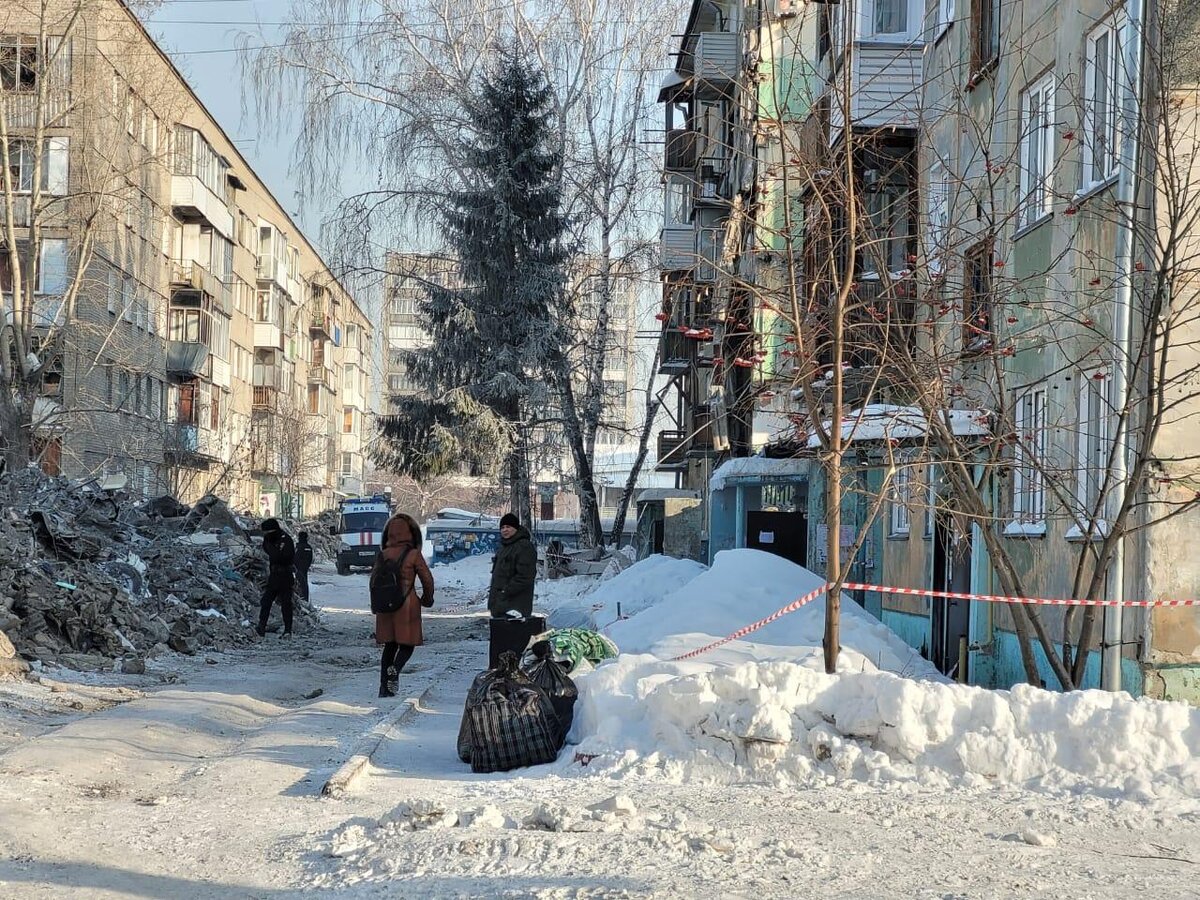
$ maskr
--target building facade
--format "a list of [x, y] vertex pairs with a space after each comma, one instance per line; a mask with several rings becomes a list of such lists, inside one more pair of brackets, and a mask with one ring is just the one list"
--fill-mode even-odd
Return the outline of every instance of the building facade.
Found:
[[[838, 537], [849, 579], [907, 588], [996, 594], [1015, 580], [1024, 596], [1140, 600], [1195, 598], [1198, 584], [1186, 536], [1197, 515], [1191, 452], [1200, 410], [1185, 375], [1194, 367], [1193, 191], [1197, 185], [1196, 28], [1184, 9], [1171, 4], [968, 4], [882, 0], [846, 5], [763, 0], [741, 4], [696, 4], [691, 10], [674, 73], [662, 90], [668, 105], [662, 262], [664, 291], [662, 371], [681, 388], [677, 430], [664, 436], [659, 465], [679, 472], [682, 486], [706, 490], [701, 458], [721, 466], [705, 523], [708, 551], [757, 545], [825, 572], [830, 461], [818, 432], [840, 428], [841, 522]], [[1052, 606], [1035, 613], [1052, 647], [1075, 644], [1063, 663], [1076, 686], [1116, 685], [1152, 696], [1200, 699], [1200, 616], [1192, 606], [1097, 613], [1089, 633], [1086, 614]], [[864, 592], [856, 599], [949, 674], [1003, 688], [1028, 678], [1012, 608], [991, 603]], [[729, 152], [754, 147], [753, 189], [728, 180], [712, 157], [711, 120]], [[732, 358], [751, 372], [753, 436], [738, 442], [737, 384], [714, 363]], [[721, 270], [730, 277], [729, 294], [753, 297], [753, 344], [730, 345], [737, 320], [721, 293]], [[1035, 680], [1055, 688], [1061, 674], [1034, 638]], [[835, 358], [841, 371], [841, 425], [829, 420]], [[734, 46], [718, 67], [716, 47]], [[839, 321], [841, 347], [829, 336]]]
[[[369, 321], [129, 9], [117, 0], [66, 0], [46, 5], [42, 14], [9, 9], [0, 18], [0, 58], [10, 157], [31, 161], [39, 135], [52, 177], [42, 177], [42, 192], [32, 190], [31, 173], [23, 174], [4, 195], [18, 213], [15, 244], [27, 246], [40, 233], [36, 304], [45, 311], [38, 330], [45, 342], [41, 410], [34, 420], [39, 456], [45, 469], [74, 477], [123, 473], [136, 493], [171, 492], [186, 502], [214, 492], [242, 509], [275, 514], [311, 514], [332, 504], [342, 487], [342, 472], [361, 478], [367, 369], [349, 358], [371, 340]], [[355, 367], [351, 386], [343, 384], [347, 365]], [[347, 429], [343, 407], [356, 411]], [[4, 287], [12, 291], [11, 263]], [[30, 266], [16, 254], [24, 276]]]

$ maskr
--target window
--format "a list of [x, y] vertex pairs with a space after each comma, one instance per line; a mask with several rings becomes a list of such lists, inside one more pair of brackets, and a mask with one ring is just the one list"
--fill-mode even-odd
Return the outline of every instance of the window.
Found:
[[1077, 495], [1085, 524], [1093, 517], [1103, 520], [1105, 516], [1100, 501], [1105, 474], [1109, 468], [1112, 447], [1111, 434], [1112, 413], [1110, 372], [1106, 367], [1083, 373], [1079, 387], [1078, 464], [1078, 480]]
[[944, 266], [944, 258], [949, 248], [950, 214], [951, 193], [949, 180], [945, 167], [939, 162], [935, 162], [930, 169], [928, 192], [928, 229], [926, 253], [930, 270], [934, 273], [940, 273]]
[[[67, 192], [67, 178], [69, 149], [69, 141], [65, 138], [53, 138], [46, 141], [41, 162], [40, 189], [47, 194], [62, 195]], [[9, 166], [15, 191], [19, 193], [32, 193], [33, 187], [36, 162], [32, 141], [12, 141], [9, 150]]]
[[117, 407], [119, 410], [124, 408], [130, 392], [129, 373], [122, 369], [118, 374], [118, 384]]
[[46, 295], [61, 296], [66, 290], [69, 283], [67, 249], [67, 239], [46, 238], [42, 240], [39, 279], [37, 292]]
[[955, 0], [936, 0], [935, 9], [935, 38], [941, 35], [953, 23], [955, 15]]
[[221, 388], [216, 384], [211, 385], [210, 404], [210, 429], [214, 431], [219, 431], [221, 424]]
[[113, 391], [114, 387], [113, 380], [113, 370], [111, 365], [105, 365], [105, 405], [111, 409], [113, 401]]
[[310, 415], [318, 415], [322, 413], [321, 392], [321, 385], [308, 385], [307, 402], [307, 410]]
[[1085, 110], [1083, 145], [1083, 185], [1085, 189], [1103, 183], [1116, 173], [1119, 149], [1119, 121], [1125, 80], [1119, 76], [1123, 69], [1123, 59], [1121, 53], [1121, 22], [1115, 17], [1108, 22], [1096, 28], [1088, 35], [1084, 90]]
[[924, 537], [929, 539], [933, 537], [938, 496], [936, 467], [930, 464], [926, 469], [926, 476], [927, 506], [924, 518]]
[[896, 469], [892, 485], [892, 497], [890, 505], [890, 526], [889, 531], [891, 536], [908, 536], [911, 529], [911, 515], [910, 506], [912, 498], [911, 461], [907, 455], [900, 455], [895, 458]]
[[896, 273], [908, 268], [910, 211], [909, 193], [903, 186], [895, 182], [890, 182], [868, 190], [863, 201], [870, 220], [870, 243], [863, 254], [861, 270], [865, 273]]
[[0, 35], [0, 90], [32, 91], [36, 88], [40, 59], [39, 44], [36, 36], [16, 35]]
[[183, 425], [197, 425], [199, 421], [199, 405], [197, 401], [197, 384], [194, 380], [179, 385], [176, 415], [176, 423]]
[[1028, 391], [1017, 399], [1015, 411], [1016, 443], [1012, 482], [1013, 488], [1013, 517], [1018, 524], [1041, 524], [1045, 517], [1045, 483], [1043, 470], [1046, 447], [1046, 389], [1039, 388]]
[[345, 477], [350, 477], [354, 475], [353, 454], [347, 452], [343, 452], [341, 462], [341, 474]]
[[665, 225], [669, 228], [685, 228], [690, 227], [691, 197], [691, 191], [688, 179], [678, 176], [671, 176], [667, 181], [665, 187]]
[[902, 35], [908, 32], [908, 0], [874, 0], [873, 31], [874, 35]]
[[989, 69], [998, 61], [1000, 42], [1000, 0], [972, 0], [971, 17], [971, 49], [972, 53], [971, 66], [973, 74], [979, 74]]
[[963, 279], [963, 348], [969, 352], [980, 352], [990, 349], [993, 343], [992, 322], [992, 278], [994, 265], [993, 242], [989, 239], [974, 246], [965, 256]]
[[110, 269], [107, 274], [107, 310], [110, 315], [115, 315], [119, 293], [118, 284], [118, 272], [114, 269]]
[[1019, 228], [1034, 224], [1052, 211], [1052, 196], [1051, 192], [1054, 146], [1054, 77], [1051, 73], [1021, 95], [1021, 128], [1020, 161], [1021, 169], [1018, 220]]
[[353, 434], [355, 430], [354, 427], [354, 410], [351, 408], [346, 408], [343, 413], [343, 426], [342, 430], [344, 434]]

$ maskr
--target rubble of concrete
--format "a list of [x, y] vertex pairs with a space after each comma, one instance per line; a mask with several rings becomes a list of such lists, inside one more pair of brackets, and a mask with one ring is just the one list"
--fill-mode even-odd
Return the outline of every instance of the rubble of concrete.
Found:
[[[233, 514], [221, 500], [208, 496], [191, 508], [168, 497], [146, 501], [90, 484], [51, 478], [32, 468], [0, 477], [0, 675], [19, 673], [28, 662], [39, 661], [85, 671], [145, 672], [145, 659], [170, 651], [191, 654], [203, 649], [227, 650], [257, 640], [254, 630], [266, 563], [253, 522]], [[313, 608], [296, 600], [296, 618], [299, 629], [316, 626]]]

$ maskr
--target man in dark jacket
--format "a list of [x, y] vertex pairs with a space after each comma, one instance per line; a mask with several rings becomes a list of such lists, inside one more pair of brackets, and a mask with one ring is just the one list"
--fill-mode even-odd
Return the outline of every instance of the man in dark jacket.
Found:
[[508, 513], [500, 521], [501, 546], [496, 553], [493, 565], [488, 604], [489, 612], [493, 618], [506, 618], [511, 611], [515, 611], [528, 618], [532, 613], [537, 564], [537, 551], [529, 533], [514, 514]]
[[295, 548], [291, 537], [284, 532], [279, 522], [273, 518], [268, 518], [262, 523], [263, 547], [269, 562], [269, 573], [261, 601], [257, 633], [264, 637], [274, 601], [278, 599], [281, 605], [285, 636], [291, 636], [293, 625], [293, 603]]
[[297, 582], [298, 594], [303, 601], [308, 602], [310, 596], [308, 574], [312, 564], [314, 556], [313, 550], [308, 541], [308, 533], [301, 530], [298, 534], [298, 539], [295, 550], [295, 560], [294, 564]]

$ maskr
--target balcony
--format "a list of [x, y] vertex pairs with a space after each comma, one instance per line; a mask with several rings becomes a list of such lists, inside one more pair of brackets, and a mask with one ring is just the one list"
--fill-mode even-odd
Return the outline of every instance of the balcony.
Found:
[[[902, 45], [878, 44], [871, 42], [857, 43], [853, 57], [853, 70], [850, 75], [849, 115], [852, 126], [864, 128], [917, 128], [920, 122], [924, 47], [921, 42], [904, 41]], [[830, 141], [837, 142], [844, 124], [843, 104], [835, 102], [830, 105]]]
[[689, 271], [694, 268], [696, 260], [695, 253], [695, 229], [690, 227], [667, 227], [662, 229], [660, 249], [661, 254], [660, 265], [663, 272]]
[[223, 294], [224, 285], [200, 263], [192, 260], [176, 260], [171, 263], [170, 288], [173, 297], [179, 294], [199, 294], [212, 298], [217, 298]]
[[211, 431], [194, 424], [174, 423], [170, 427], [164, 451], [168, 457], [191, 459], [195, 461], [208, 462], [216, 461], [221, 458], [219, 437]]
[[279, 325], [268, 322], [254, 322], [254, 347], [280, 350], [284, 349], [283, 332]]
[[279, 394], [279, 389], [271, 385], [253, 385], [252, 406], [254, 410], [273, 410], [278, 406]]
[[334, 328], [332, 315], [328, 312], [321, 310], [314, 310], [310, 316], [309, 329], [311, 334], [315, 336], [320, 336], [326, 339], [332, 339], [334, 334]]
[[694, 72], [697, 94], [705, 96], [719, 96], [729, 94], [741, 71], [740, 34], [722, 31], [700, 33], [696, 46], [694, 64]]
[[666, 170], [680, 172], [691, 172], [695, 167], [697, 158], [696, 154], [697, 144], [696, 133], [689, 129], [680, 129], [668, 130], [666, 140], [665, 163]]
[[661, 350], [659, 362], [659, 374], [667, 376], [687, 373], [691, 367], [697, 342], [684, 336], [676, 326], [668, 325], [664, 329], [661, 339]]
[[225, 202], [215, 194], [197, 176], [175, 174], [171, 180], [171, 202], [173, 207], [184, 220], [202, 220], [208, 223], [225, 239], [233, 239], [233, 217]]
[[688, 465], [687, 456], [687, 448], [688, 442], [685, 434], [681, 431], [662, 431], [658, 434], [657, 447], [657, 456], [656, 471], [685, 471]]
[[186, 377], [208, 376], [209, 372], [209, 348], [202, 343], [169, 340], [166, 346], [166, 370], [168, 374]]
[[309, 384], [318, 384], [327, 388], [331, 391], [336, 391], [336, 385], [333, 371], [314, 361], [313, 365], [309, 367], [307, 380]]
[[703, 157], [700, 162], [694, 202], [699, 206], [725, 206], [729, 204], [731, 195], [731, 180], [726, 177], [729, 167], [729, 159], [724, 156]]

